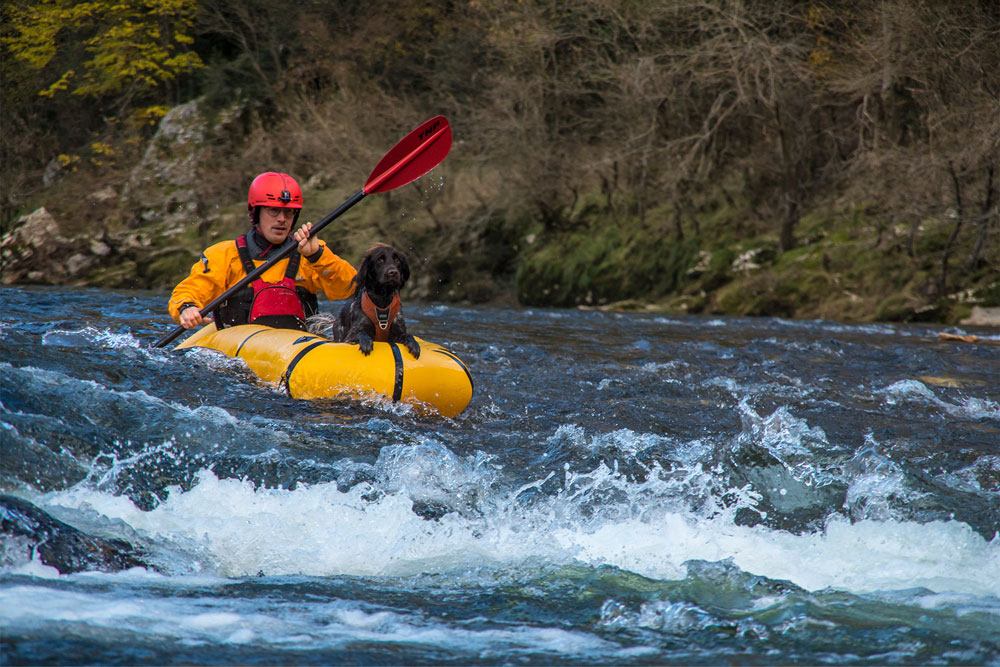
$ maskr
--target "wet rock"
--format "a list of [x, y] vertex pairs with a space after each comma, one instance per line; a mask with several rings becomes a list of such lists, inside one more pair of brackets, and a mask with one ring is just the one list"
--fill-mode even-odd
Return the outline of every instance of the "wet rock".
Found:
[[44, 564], [55, 568], [63, 574], [85, 571], [115, 572], [135, 567], [152, 567], [143, 560], [143, 552], [124, 540], [113, 538], [105, 538], [89, 535], [53, 517], [28, 501], [11, 495], [0, 495], [0, 561], [12, 561], [20, 558], [28, 559], [35, 553]]

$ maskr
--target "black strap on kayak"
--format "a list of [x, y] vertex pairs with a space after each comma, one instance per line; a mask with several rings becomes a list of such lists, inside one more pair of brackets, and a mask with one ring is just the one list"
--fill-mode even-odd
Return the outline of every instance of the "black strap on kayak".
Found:
[[470, 372], [462, 360], [450, 352], [444, 349], [438, 349], [434, 351], [448, 357], [456, 362], [465, 373], [468, 379], [471, 391], [474, 393], [474, 383]]
[[392, 398], [393, 402], [398, 402], [402, 394], [404, 370], [402, 356], [399, 348], [396, 343], [389, 343], [391, 347], [394, 359], [395, 367], [395, 375], [393, 393]]
[[298, 363], [310, 352], [317, 347], [326, 344], [330, 344], [331, 341], [320, 339], [299, 351], [290, 363], [282, 377], [281, 381], [284, 385], [289, 396], [291, 396], [290, 383], [290, 377]]
[[245, 338], [239, 345], [234, 356], [239, 357], [242, 349], [245, 344], [252, 338], [258, 334], [271, 330], [272, 329], [262, 329], [252, 333]]

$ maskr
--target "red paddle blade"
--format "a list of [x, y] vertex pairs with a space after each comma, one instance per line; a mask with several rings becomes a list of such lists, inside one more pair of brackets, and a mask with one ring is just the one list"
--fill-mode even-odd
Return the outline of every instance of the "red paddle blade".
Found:
[[363, 189], [366, 194], [388, 191], [405, 185], [425, 174], [439, 164], [447, 156], [452, 144], [452, 135], [450, 126], [445, 116], [437, 116], [425, 122], [397, 143], [382, 159], [372, 171]]

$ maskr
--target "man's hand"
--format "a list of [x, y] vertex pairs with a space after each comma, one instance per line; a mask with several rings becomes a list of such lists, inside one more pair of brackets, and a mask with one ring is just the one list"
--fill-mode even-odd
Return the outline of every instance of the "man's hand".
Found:
[[200, 310], [196, 305], [188, 305], [181, 310], [179, 314], [179, 324], [186, 329], [190, 329], [196, 326], [206, 324], [207, 320], [201, 315]]
[[298, 243], [298, 250], [302, 255], [307, 257], [315, 254], [321, 249], [318, 238], [309, 236], [312, 229], [312, 222], [305, 222], [299, 229], [295, 231], [293, 236]]

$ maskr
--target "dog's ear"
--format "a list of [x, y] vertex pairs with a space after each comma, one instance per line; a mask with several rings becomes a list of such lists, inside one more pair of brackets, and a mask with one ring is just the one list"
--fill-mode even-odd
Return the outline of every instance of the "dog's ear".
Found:
[[403, 253], [397, 251], [398, 259], [398, 266], [401, 276], [401, 286], [406, 284], [410, 276], [410, 268], [407, 256]]
[[373, 253], [370, 252], [365, 254], [353, 280], [356, 284], [358, 290], [363, 290], [368, 286], [374, 283], [375, 279], [375, 270], [373, 258]]

